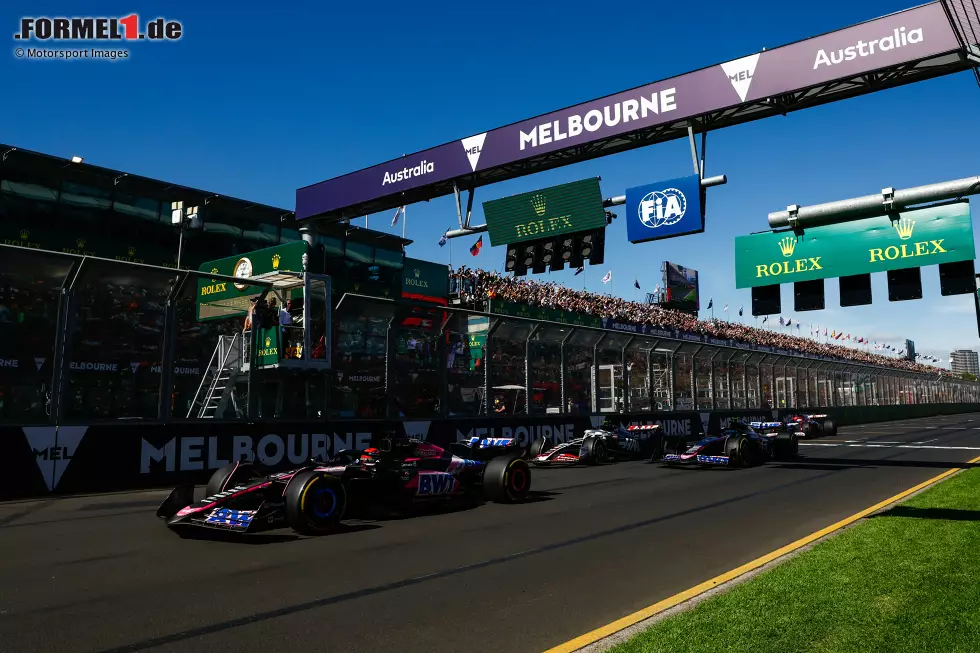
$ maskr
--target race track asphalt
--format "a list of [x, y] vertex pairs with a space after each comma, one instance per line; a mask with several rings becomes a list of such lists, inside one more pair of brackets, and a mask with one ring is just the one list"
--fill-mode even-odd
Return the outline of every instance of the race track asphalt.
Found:
[[980, 413], [843, 428], [837, 437], [802, 448], [804, 460], [744, 470], [669, 469], [641, 462], [534, 472], [535, 501], [520, 506], [486, 505], [460, 511], [352, 525], [347, 532], [320, 538], [295, 537], [288, 529], [242, 542], [181, 540], [152, 514], [167, 492], [153, 491], [0, 504], [0, 650], [21, 652], [212, 651], [540, 651], [598, 627], [751, 560], [980, 455]]

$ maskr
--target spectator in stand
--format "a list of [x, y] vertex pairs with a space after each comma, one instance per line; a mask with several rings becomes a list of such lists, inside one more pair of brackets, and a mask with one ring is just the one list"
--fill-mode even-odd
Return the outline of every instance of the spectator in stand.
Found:
[[465, 306], [492, 299], [586, 314], [627, 323], [644, 324], [749, 344], [792, 350], [805, 354], [834, 357], [892, 368], [927, 373], [943, 373], [941, 368], [866, 352], [830, 343], [823, 343], [800, 337], [720, 320], [700, 321], [693, 315], [651, 304], [632, 302], [618, 297], [570, 289], [553, 282], [542, 282], [530, 279], [500, 276], [496, 271], [488, 272], [463, 266], [452, 273], [460, 290], [460, 300]]

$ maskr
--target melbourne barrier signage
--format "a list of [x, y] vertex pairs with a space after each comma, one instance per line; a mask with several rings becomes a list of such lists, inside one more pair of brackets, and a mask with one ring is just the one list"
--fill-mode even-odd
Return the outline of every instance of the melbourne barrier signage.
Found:
[[704, 220], [700, 199], [701, 191], [699, 175], [690, 176], [626, 189], [626, 212], [628, 239], [633, 243], [638, 243], [694, 233], [704, 232]]
[[971, 260], [976, 258], [969, 202], [958, 202], [941, 206], [903, 212], [894, 217], [883, 216], [806, 229], [800, 234], [790, 231], [771, 232], [735, 237], [736, 288], [742, 288], [837, 277]]
[[302, 241], [290, 243], [204, 263], [198, 269], [202, 272], [236, 277], [243, 279], [241, 283], [198, 277], [197, 297], [198, 320], [206, 320], [237, 316], [243, 316], [249, 308], [249, 300], [264, 291], [263, 287], [249, 284], [247, 280], [275, 272], [303, 272], [303, 255], [308, 252], [308, 245]]
[[716, 434], [734, 420], [761, 421], [784, 418], [796, 411], [830, 413], [841, 424], [851, 415], [861, 422], [884, 418], [901, 408], [919, 417], [939, 412], [972, 410], [970, 405], [862, 406], [863, 419], [854, 407], [838, 408], [759, 409], [707, 411], [687, 410], [614, 415], [555, 415], [532, 417], [511, 416], [397, 421], [381, 420], [279, 423], [187, 422], [167, 425], [145, 424], [135, 431], [131, 425], [104, 424], [68, 426], [0, 426], [0, 500], [60, 493], [98, 492], [154, 487], [172, 487], [181, 483], [206, 483], [214, 471], [236, 460], [256, 461], [273, 470], [303, 465], [311, 458], [327, 459], [339, 451], [376, 446], [376, 436], [391, 431], [400, 436], [416, 438], [443, 447], [457, 441], [478, 438], [514, 438], [524, 446], [540, 435], [558, 444], [582, 436], [609, 418], [624, 426], [654, 424], [660, 425], [659, 436], [697, 440], [705, 433]]
[[491, 246], [538, 239], [549, 236], [590, 230], [606, 227], [605, 211], [602, 205], [602, 197], [598, 178], [592, 178], [486, 202], [483, 205]]
[[[297, 190], [296, 219], [320, 216], [336, 219], [356, 216], [405, 204], [407, 190], [410, 201], [426, 200], [453, 192], [452, 180], [460, 180], [459, 187], [469, 188], [533, 172], [530, 167], [514, 167], [514, 163], [532, 160], [542, 169], [592, 158], [603, 151], [614, 152], [683, 136], [683, 129], [655, 129], [743, 104], [752, 104], [757, 118], [776, 114], [777, 103], [770, 112], [757, 110], [766, 100], [872, 72], [939, 57], [962, 48], [940, 3], [935, 2], [823, 35], [691, 72], [455, 141]], [[875, 88], [855, 86], [834, 95], [829, 92], [799, 99], [798, 108], [889, 87], [891, 79]], [[967, 60], [953, 59], [938, 67], [921, 66], [906, 72], [926, 77], [969, 69]], [[638, 133], [645, 137], [626, 142], [621, 136]], [[734, 110], [732, 120], [745, 121], [744, 113]]]

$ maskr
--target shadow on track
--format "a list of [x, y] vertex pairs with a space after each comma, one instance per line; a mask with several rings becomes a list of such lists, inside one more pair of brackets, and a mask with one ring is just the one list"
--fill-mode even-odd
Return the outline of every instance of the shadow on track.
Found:
[[872, 518], [897, 517], [943, 520], [956, 521], [980, 521], [980, 511], [957, 509], [931, 508], [918, 508], [907, 506], [897, 506], [886, 511], [872, 516]]
[[[456, 504], [434, 502], [430, 504], [417, 504], [403, 510], [387, 511], [383, 509], [373, 513], [362, 509], [354, 511], [349, 515], [350, 522], [342, 522], [328, 534], [319, 537], [333, 537], [382, 528], [378, 522], [391, 521], [454, 513], [479, 507], [487, 503], [481, 500]], [[204, 528], [180, 530], [176, 533], [181, 539], [215, 541], [254, 545], [276, 544], [308, 539], [315, 539], [319, 536], [304, 536], [287, 532], [263, 532], [247, 534], [231, 531]], [[560, 493], [545, 491], [531, 491], [523, 503], [534, 503], [548, 501]]]
[[[316, 539], [316, 536], [304, 536], [289, 532], [278, 533], [272, 532], [265, 532], [248, 534], [212, 529], [188, 530], [176, 533], [181, 539], [225, 542], [248, 545], [259, 545], [278, 544], [306, 539]], [[374, 524], [340, 524], [336, 529], [324, 537], [333, 537], [381, 528], [381, 526]]]
[[776, 463], [769, 463], [769, 466], [784, 469], [817, 470], [839, 470], [853, 468], [899, 467], [903, 468], [968, 469], [980, 467], [980, 464], [974, 463], [947, 461], [926, 461], [883, 459], [824, 458], [816, 458], [807, 456], [796, 461], [787, 461]]
[[[512, 553], [466, 565], [447, 569], [422, 576], [408, 578], [393, 582], [299, 603], [171, 633], [116, 647], [104, 649], [97, 653], [126, 653], [180, 642], [320, 608], [459, 575], [476, 570], [497, 566], [516, 559], [539, 555], [607, 537], [629, 532], [680, 517], [698, 514], [752, 498], [785, 491], [789, 488], [813, 481], [813, 477], [794, 480], [768, 488], [739, 495], [725, 497], [713, 502], [682, 510], [637, 521], [612, 528], [541, 546], [533, 549]], [[820, 476], [832, 476], [841, 470], [834, 470]]]

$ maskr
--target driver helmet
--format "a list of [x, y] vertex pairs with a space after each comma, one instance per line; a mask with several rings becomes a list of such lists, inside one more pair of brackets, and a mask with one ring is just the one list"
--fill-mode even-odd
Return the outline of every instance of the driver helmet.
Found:
[[373, 447], [371, 447], [364, 450], [361, 455], [359, 459], [363, 462], [373, 462], [377, 460], [380, 455], [380, 449]]

